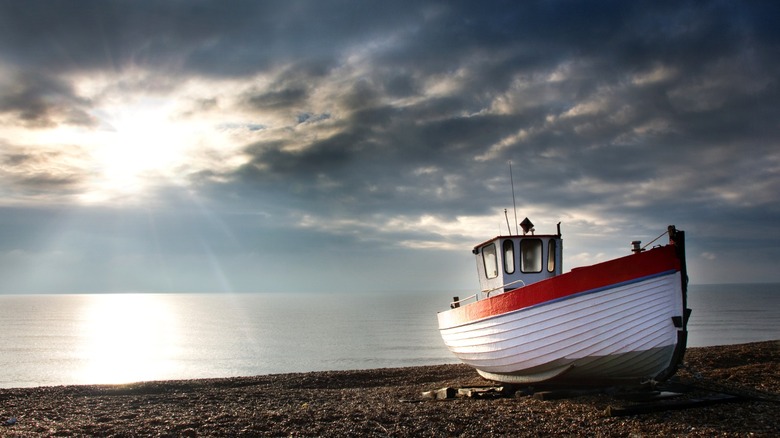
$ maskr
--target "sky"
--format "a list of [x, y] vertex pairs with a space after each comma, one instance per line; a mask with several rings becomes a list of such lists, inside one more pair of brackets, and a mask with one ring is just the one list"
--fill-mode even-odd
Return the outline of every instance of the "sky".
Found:
[[689, 274], [692, 283], [780, 282], [780, 26], [780, 3], [717, 1], [294, 1], [26, 1], [0, 0], [0, 293], [400, 291], [477, 291], [473, 245], [507, 231], [505, 209], [510, 223], [529, 216], [539, 234], [554, 233], [560, 221], [564, 240], [564, 270], [629, 254], [631, 240], [651, 241], [673, 224], [687, 232]]

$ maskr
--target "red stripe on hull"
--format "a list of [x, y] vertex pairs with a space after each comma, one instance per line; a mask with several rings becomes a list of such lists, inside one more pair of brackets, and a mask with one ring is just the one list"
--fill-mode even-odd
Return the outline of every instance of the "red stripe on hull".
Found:
[[439, 328], [443, 329], [468, 323], [488, 317], [499, 315], [576, 294], [671, 271], [680, 271], [681, 265], [674, 244], [612, 260], [594, 265], [575, 269], [570, 272], [520, 288], [440, 313], [439, 318]]

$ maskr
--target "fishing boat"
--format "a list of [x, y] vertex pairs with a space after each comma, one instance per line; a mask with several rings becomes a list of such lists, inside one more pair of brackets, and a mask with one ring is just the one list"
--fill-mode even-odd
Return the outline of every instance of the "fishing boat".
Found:
[[[683, 357], [686, 348], [688, 319], [691, 311], [687, 307], [687, 275], [685, 257], [685, 233], [670, 225], [662, 235], [643, 248], [640, 241], [632, 241], [632, 252], [626, 256], [562, 273], [562, 236], [559, 222], [556, 234], [536, 235], [533, 224], [527, 218], [520, 224], [523, 232], [493, 238], [473, 247], [481, 289], [478, 293], [462, 300], [455, 296], [449, 310], [438, 313], [438, 326], [445, 344], [454, 355], [487, 379], [499, 382], [520, 384], [544, 382], [573, 384], [640, 383], [665, 380], [674, 374]], [[663, 237], [668, 235], [668, 243], [646, 248]]]

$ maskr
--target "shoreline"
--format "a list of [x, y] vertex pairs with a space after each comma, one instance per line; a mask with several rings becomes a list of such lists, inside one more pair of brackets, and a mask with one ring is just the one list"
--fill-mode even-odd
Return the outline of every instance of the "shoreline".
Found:
[[267, 375], [248, 377], [145, 382], [117, 385], [87, 385], [0, 389], [0, 421], [16, 420], [0, 428], [0, 436], [14, 437], [43, 436], [283, 436], [458, 436], [509, 435], [522, 436], [557, 435], [580, 436], [677, 435], [696, 436], [780, 436], [780, 340], [744, 344], [688, 348], [683, 366], [673, 379], [682, 383], [743, 396], [732, 403], [619, 417], [604, 416], [605, 409], [617, 403], [613, 395], [595, 394], [545, 401], [530, 397], [483, 399], [423, 400], [421, 393], [441, 388], [491, 385], [463, 364]]

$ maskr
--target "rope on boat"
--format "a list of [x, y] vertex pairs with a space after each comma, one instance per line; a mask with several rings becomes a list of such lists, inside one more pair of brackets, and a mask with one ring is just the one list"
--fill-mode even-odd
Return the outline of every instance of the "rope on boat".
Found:
[[649, 246], [659, 239], [665, 235], [669, 234], [669, 231], [667, 230], [657, 237], [642, 247], [642, 250], [644, 250]]

